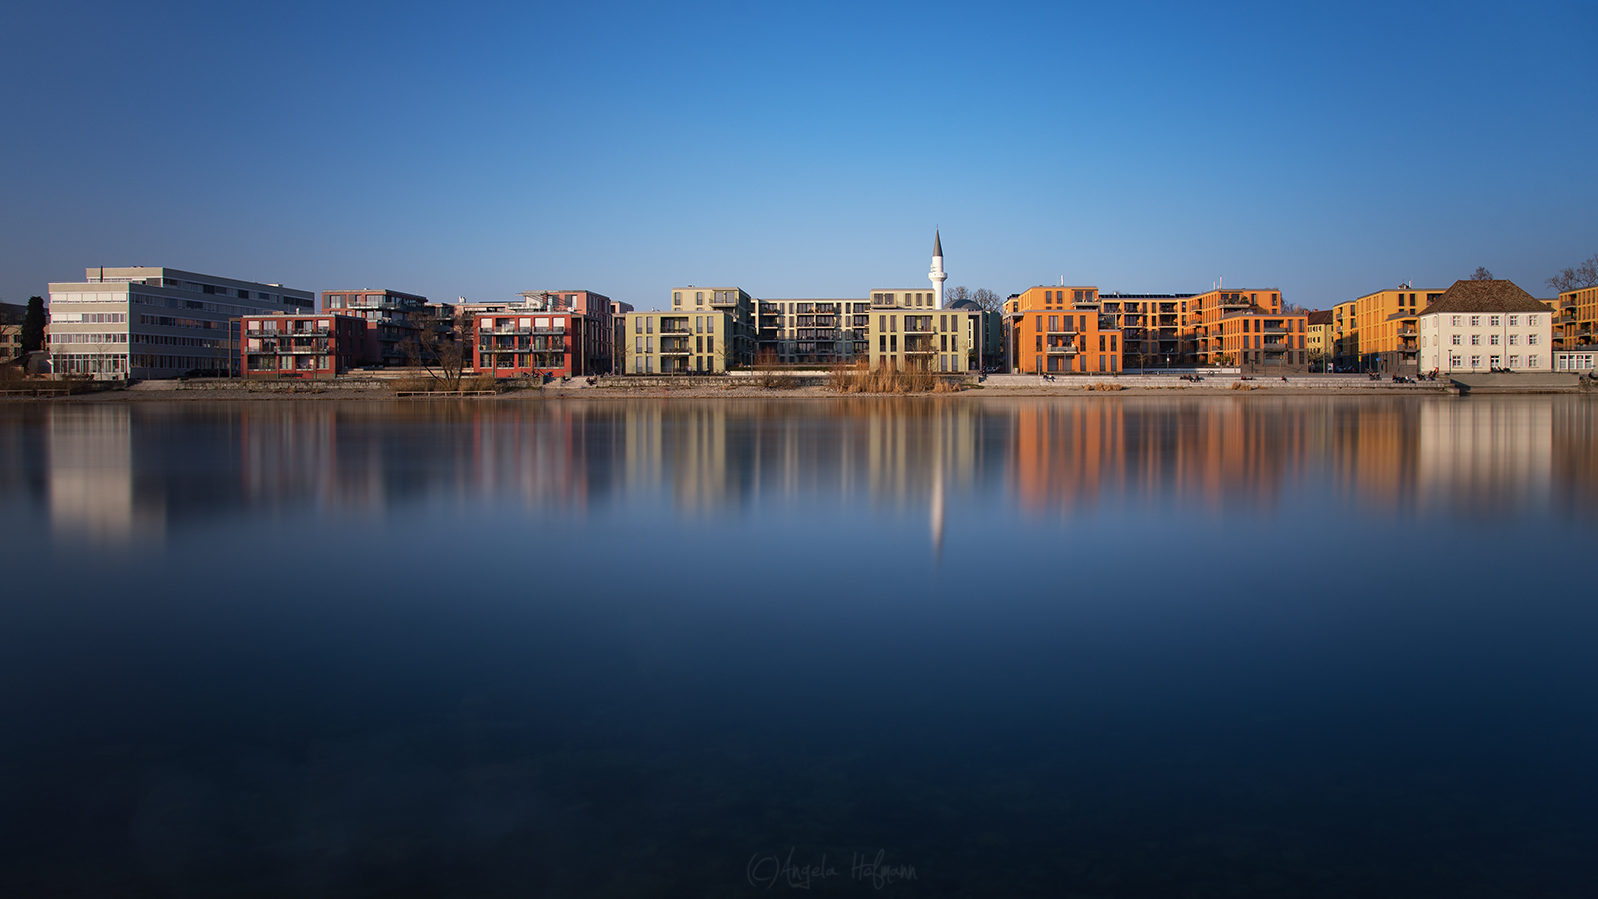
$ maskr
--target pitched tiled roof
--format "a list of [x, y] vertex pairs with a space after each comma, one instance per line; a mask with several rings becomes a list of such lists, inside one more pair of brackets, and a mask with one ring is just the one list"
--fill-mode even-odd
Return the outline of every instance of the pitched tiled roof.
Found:
[[1309, 312], [1307, 320], [1307, 325], [1330, 325], [1333, 321], [1333, 310], [1325, 310], [1323, 311], [1313, 311]]
[[1536, 299], [1509, 280], [1458, 280], [1419, 314], [1424, 315], [1438, 313], [1525, 312], [1549, 312], [1549, 307]]

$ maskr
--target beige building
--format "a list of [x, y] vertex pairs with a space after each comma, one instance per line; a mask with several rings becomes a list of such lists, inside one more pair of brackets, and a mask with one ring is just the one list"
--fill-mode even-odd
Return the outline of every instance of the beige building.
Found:
[[731, 321], [729, 332], [719, 335], [726, 348], [726, 353], [735, 366], [748, 366], [754, 362], [756, 353], [755, 300], [739, 287], [690, 287], [672, 288], [670, 311], [675, 314], [703, 314], [709, 312], [720, 312], [728, 315]]
[[1460, 280], [1417, 315], [1421, 372], [1486, 372], [1497, 368], [1518, 371], [1553, 371], [1552, 313], [1547, 306], [1508, 280]]
[[1334, 354], [1333, 327], [1333, 310], [1311, 311], [1307, 317], [1306, 346], [1308, 357], [1312, 363], [1329, 363]]
[[976, 354], [981, 316], [979, 309], [939, 309], [935, 307], [936, 294], [922, 289], [881, 288], [871, 291], [870, 312], [866, 316], [865, 340], [870, 368], [929, 370], [939, 372], [965, 372], [977, 370]]
[[623, 345], [624, 374], [679, 374], [724, 372], [729, 368], [728, 361], [737, 354], [736, 345], [727, 338], [736, 329], [732, 314], [701, 307], [696, 310], [682, 312], [633, 312], [625, 314]]

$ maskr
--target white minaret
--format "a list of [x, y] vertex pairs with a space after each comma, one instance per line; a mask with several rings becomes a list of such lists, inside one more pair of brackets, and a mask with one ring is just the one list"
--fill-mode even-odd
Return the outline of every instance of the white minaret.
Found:
[[943, 268], [943, 253], [941, 249], [941, 235], [935, 229], [935, 239], [933, 251], [931, 270], [929, 276], [936, 290], [936, 308], [943, 309], [943, 283], [948, 277]]

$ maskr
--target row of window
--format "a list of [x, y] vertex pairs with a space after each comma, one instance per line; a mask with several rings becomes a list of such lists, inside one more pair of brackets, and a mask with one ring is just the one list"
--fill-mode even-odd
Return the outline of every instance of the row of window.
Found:
[[[1527, 327], [1538, 327], [1540, 316], [1535, 314], [1525, 315]], [[1481, 327], [1483, 316], [1479, 315], [1469, 315], [1469, 327]], [[1489, 327], [1500, 327], [1502, 317], [1498, 315], [1491, 315], [1487, 317]], [[1451, 315], [1451, 327], [1461, 327], [1465, 316], [1459, 315]], [[1507, 315], [1507, 327], [1518, 327], [1519, 315]]]
[[[1524, 335], [1525, 345], [1539, 345], [1539, 335], [1532, 333]], [[1488, 345], [1496, 346], [1500, 344], [1501, 335], [1497, 333], [1488, 334]], [[1474, 333], [1470, 335], [1470, 345], [1477, 346], [1482, 345], [1482, 334]], [[1522, 335], [1518, 334], [1508, 334], [1508, 345], [1519, 345]], [[1462, 335], [1454, 332], [1451, 336], [1451, 344], [1457, 346], [1462, 345]], [[1422, 345], [1428, 345], [1427, 335], [1422, 335]]]
[[[1501, 355], [1492, 355], [1488, 357], [1488, 363], [1485, 367], [1482, 362], [1484, 356], [1478, 355], [1471, 355], [1469, 368], [1474, 369], [1480, 369], [1484, 367], [1497, 368], [1503, 365]], [[1539, 357], [1536, 353], [1526, 356], [1526, 368], [1537, 368], [1539, 364]], [[1463, 368], [1463, 356], [1450, 354], [1450, 368]], [[1521, 355], [1510, 355], [1508, 367], [1515, 370], [1521, 367]]]
[[128, 332], [86, 333], [58, 333], [50, 333], [50, 343], [55, 344], [85, 344], [128, 343]]

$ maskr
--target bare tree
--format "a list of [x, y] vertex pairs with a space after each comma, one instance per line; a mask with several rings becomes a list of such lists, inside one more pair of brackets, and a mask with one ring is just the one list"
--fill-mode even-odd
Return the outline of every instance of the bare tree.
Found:
[[946, 306], [958, 300], [972, 299], [972, 294], [968, 287], [963, 285], [945, 289], [943, 299]]
[[970, 298], [986, 311], [1001, 311], [1004, 301], [997, 293], [985, 288], [980, 288], [971, 294]]
[[1573, 268], [1566, 267], [1555, 276], [1547, 279], [1547, 285], [1558, 294], [1582, 288], [1598, 285], [1598, 253]]
[[1493, 280], [1494, 278], [1491, 272], [1482, 266], [1479, 265], [1469, 280]]
[[424, 321], [414, 336], [406, 338], [400, 346], [410, 365], [423, 368], [435, 380], [441, 382], [448, 390], [459, 390], [464, 371], [470, 361], [469, 345], [465, 336], [472, 323], [470, 316], [463, 312], [457, 312], [450, 321], [451, 329], [443, 334], [433, 321]]

